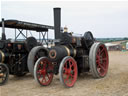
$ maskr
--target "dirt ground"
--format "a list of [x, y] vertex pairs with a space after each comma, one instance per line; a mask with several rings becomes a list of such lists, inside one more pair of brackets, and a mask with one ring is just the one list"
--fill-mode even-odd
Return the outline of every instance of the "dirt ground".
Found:
[[128, 96], [128, 52], [109, 52], [109, 61], [110, 61], [109, 65], [109, 69], [108, 73], [106, 77], [101, 79], [94, 79], [90, 73], [86, 73], [79, 76], [77, 81], [74, 87], [72, 88], [66, 88], [63, 86], [61, 84], [58, 76], [54, 76], [54, 78], [51, 84], [51, 85], [43, 87], [42, 87], [36, 83], [32, 76], [29, 74], [23, 77], [19, 78], [12, 76], [11, 75], [7, 84], [3, 86], [0, 86], [0, 96]]

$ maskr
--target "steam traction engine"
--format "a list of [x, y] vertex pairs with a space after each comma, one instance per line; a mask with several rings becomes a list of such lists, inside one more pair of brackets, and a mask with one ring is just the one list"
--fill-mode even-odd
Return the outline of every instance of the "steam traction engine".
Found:
[[36, 80], [40, 85], [45, 85], [43, 86], [49, 85], [52, 81], [54, 73], [56, 75], [59, 73], [60, 80], [63, 85], [67, 87], [72, 87], [75, 83], [77, 79], [78, 74], [85, 72], [89, 72], [90, 71], [95, 78], [101, 78], [105, 76], [106, 76], [108, 69], [109, 62], [108, 59], [108, 53], [106, 48], [105, 45], [99, 42], [96, 42], [91, 32], [90, 31], [86, 32], [85, 32], [84, 36], [79, 37], [75, 36], [74, 37], [72, 33], [68, 33], [65, 29], [63, 33], [60, 29], [60, 8], [55, 8], [54, 11], [55, 17], [54, 15], [55, 23], [54, 21], [55, 27], [55, 39], [56, 39], [60, 42], [55, 42], [55, 46], [52, 47], [47, 50], [49, 50], [48, 54], [50, 55], [39, 58], [36, 63], [34, 69], [34, 76]]
[[[47, 43], [47, 37], [48, 29], [54, 29], [54, 27], [52, 26], [45, 25], [32, 23], [28, 22], [21, 21], [15, 20], [5, 20], [3, 18], [1, 23], [0, 21], [0, 27], [2, 27], [2, 37], [0, 41], [0, 85], [2, 85], [6, 83], [8, 79], [9, 74], [17, 76], [23, 76], [27, 73], [29, 72], [33, 74], [34, 65], [36, 61], [39, 57], [44, 55], [47, 56], [47, 49], [43, 50], [44, 48], [43, 46], [43, 41], [46, 41], [45, 43]], [[5, 28], [8, 28], [15, 29], [15, 39], [13, 40], [10, 39], [6, 39], [5, 30]], [[36, 30], [36, 33], [39, 33], [39, 38], [38, 42], [35, 37], [31, 36], [32, 37], [28, 37], [28, 33], [30, 30], [35, 32]], [[23, 40], [18, 39], [18, 38], [20, 35], [24, 37]], [[11, 34], [11, 33], [12, 32], [8, 33]]]

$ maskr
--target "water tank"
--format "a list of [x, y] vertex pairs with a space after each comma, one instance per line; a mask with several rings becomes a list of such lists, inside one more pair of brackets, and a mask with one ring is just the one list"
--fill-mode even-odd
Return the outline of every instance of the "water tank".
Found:
[[128, 49], [128, 41], [126, 44], [126, 49]]

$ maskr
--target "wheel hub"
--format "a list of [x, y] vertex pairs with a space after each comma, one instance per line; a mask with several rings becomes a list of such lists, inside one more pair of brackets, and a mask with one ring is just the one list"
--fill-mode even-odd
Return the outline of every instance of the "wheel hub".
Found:
[[42, 71], [41, 69], [41, 74], [45, 75], [46, 74], [46, 70], [44, 68]]
[[67, 69], [65, 73], [67, 74], [65, 75], [69, 75], [73, 73], [74, 72], [70, 69]]

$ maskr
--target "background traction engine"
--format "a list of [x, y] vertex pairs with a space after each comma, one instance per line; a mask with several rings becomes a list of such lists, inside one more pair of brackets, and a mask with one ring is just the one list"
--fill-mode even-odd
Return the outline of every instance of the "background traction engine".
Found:
[[[37, 46], [37, 42], [35, 38], [34, 37], [30, 37], [26, 40], [24, 41], [20, 41], [12, 42], [8, 40], [0, 40], [0, 63], [1, 61], [0, 66], [0, 85], [2, 85], [6, 83], [8, 79], [9, 74], [17, 76], [24, 76], [29, 71], [27, 65], [27, 60], [29, 52], [27, 49], [26, 45], [29, 45], [25, 43], [27, 42], [25, 41], [28, 41], [29, 38], [33, 43], [31, 47], [32, 48], [36, 46]], [[33, 42], [35, 41], [36, 43]]]
[[91, 32], [87, 32], [81, 37], [76, 37], [71, 34], [72, 33], [65, 32], [63, 33], [61, 33], [62, 38], [61, 39], [59, 43], [58, 43], [53, 47], [49, 49], [49, 56], [42, 57], [38, 59], [35, 65], [34, 70], [34, 76], [36, 80], [40, 85], [44, 85], [45, 86], [50, 84], [53, 78], [54, 73], [56, 75], [59, 73], [60, 80], [63, 85], [67, 87], [72, 87], [75, 83], [77, 79], [78, 74], [91, 71], [93, 77], [97, 78], [101, 78], [105, 76], [106, 76], [108, 69], [108, 53], [106, 48], [105, 45], [99, 42], [95, 42], [95, 41]]
[[[5, 22], [3, 18], [1, 23], [0, 21], [0, 27], [2, 27], [2, 37], [0, 41], [0, 85], [1, 85], [5, 84], [8, 80], [9, 74], [17, 76], [23, 76], [27, 73], [29, 72], [33, 74], [34, 66], [35, 63], [38, 58], [42, 56], [47, 56], [48, 51], [43, 46], [42, 42], [37, 41], [35, 37], [27, 37], [27, 31], [30, 30], [35, 31], [39, 33], [46, 31], [48, 31], [48, 29], [54, 29], [53, 26], [42, 25], [28, 22], [21, 21], [15, 20], [5, 20]], [[20, 31], [17, 35], [15, 30], [15, 38], [14, 40], [6, 39], [5, 28], [12, 28], [16, 30], [16, 29]], [[22, 36], [26, 39], [21, 40], [17, 39], [19, 35], [24, 35]], [[26, 30], [26, 35], [21, 32], [24, 30]]]

